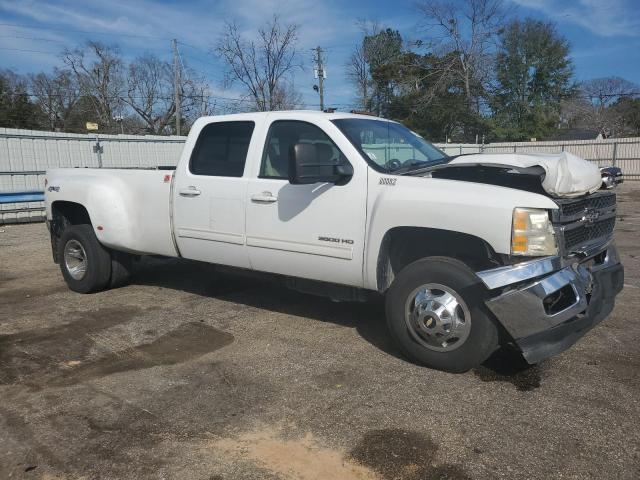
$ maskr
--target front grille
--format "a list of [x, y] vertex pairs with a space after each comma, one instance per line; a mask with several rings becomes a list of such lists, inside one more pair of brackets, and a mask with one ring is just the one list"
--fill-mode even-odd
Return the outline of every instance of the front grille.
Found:
[[588, 209], [604, 209], [614, 207], [616, 206], [616, 195], [608, 191], [605, 195], [599, 194], [592, 197], [589, 197], [560, 204], [560, 212], [563, 217], [573, 217], [583, 213]]
[[569, 230], [565, 230], [564, 235], [564, 240], [565, 248], [569, 251], [583, 245], [592, 243], [601, 238], [605, 240], [609, 238], [613, 232], [615, 224], [615, 216], [595, 223], [591, 225], [581, 225]]
[[605, 192], [601, 191], [579, 199], [557, 199], [559, 210], [553, 215], [554, 225], [558, 236], [561, 252], [566, 255], [586, 248], [606, 243], [612, 237], [615, 224], [616, 200], [616, 194], [609, 191]]

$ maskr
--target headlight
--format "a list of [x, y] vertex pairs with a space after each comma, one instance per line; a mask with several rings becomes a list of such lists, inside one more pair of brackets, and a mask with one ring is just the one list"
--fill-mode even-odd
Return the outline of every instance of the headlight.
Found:
[[558, 251], [554, 231], [550, 221], [548, 211], [541, 209], [515, 208], [513, 212], [511, 252], [512, 255], [529, 256], [538, 256], [555, 255]]

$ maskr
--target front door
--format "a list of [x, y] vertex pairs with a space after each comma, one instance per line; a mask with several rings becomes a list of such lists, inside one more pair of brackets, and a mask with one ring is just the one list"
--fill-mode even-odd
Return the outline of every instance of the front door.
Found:
[[320, 183], [305, 185], [293, 185], [288, 182], [289, 155], [295, 143], [314, 143], [319, 154], [335, 162], [347, 161], [337, 144], [344, 139], [333, 140], [322, 128], [308, 122], [276, 119], [270, 125], [264, 146], [258, 178], [251, 178], [247, 190], [247, 243], [251, 264], [254, 269], [299, 277], [358, 286], [362, 286], [363, 277], [362, 269], [366, 212], [366, 168], [354, 164], [354, 174], [348, 182], [343, 185]]
[[250, 267], [245, 241], [245, 202], [247, 179], [243, 176], [250, 143], [255, 124], [251, 121], [211, 122], [202, 128], [188, 162], [181, 162], [181, 171], [176, 173], [174, 188], [174, 232], [181, 255], [185, 258], [246, 268]]

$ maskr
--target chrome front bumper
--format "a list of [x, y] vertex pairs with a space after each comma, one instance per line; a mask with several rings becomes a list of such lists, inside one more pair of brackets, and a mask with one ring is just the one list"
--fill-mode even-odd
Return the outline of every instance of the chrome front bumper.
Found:
[[485, 302], [487, 306], [501, 323], [531, 364], [567, 349], [591, 328], [605, 318], [613, 308], [615, 296], [623, 289], [624, 273], [615, 245], [609, 244], [583, 258], [569, 261], [556, 257], [549, 257], [508, 267], [502, 267], [476, 273], [488, 289], [499, 293]]

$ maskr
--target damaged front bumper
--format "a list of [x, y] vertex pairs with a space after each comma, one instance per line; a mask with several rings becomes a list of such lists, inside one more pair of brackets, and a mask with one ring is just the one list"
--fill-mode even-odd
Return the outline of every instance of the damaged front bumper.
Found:
[[615, 297], [623, 288], [624, 272], [615, 246], [611, 242], [579, 259], [566, 260], [559, 257], [548, 257], [515, 265], [482, 271], [477, 274], [489, 290], [500, 293], [486, 301], [487, 306], [501, 323], [521, 350], [526, 360], [532, 364], [563, 351], [572, 345], [588, 331], [605, 318], [613, 309]]

